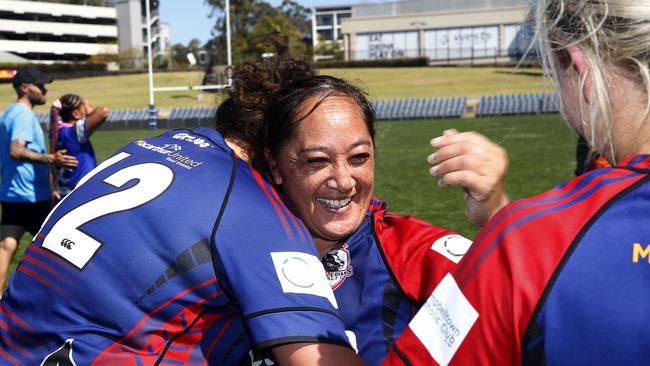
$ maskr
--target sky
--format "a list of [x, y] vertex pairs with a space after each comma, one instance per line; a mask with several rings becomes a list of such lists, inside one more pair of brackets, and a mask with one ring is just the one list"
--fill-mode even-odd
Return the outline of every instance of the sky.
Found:
[[[204, 0], [161, 0], [159, 9], [162, 22], [171, 24], [171, 44], [181, 43], [185, 45], [193, 38], [199, 39], [202, 44], [211, 37], [211, 31], [214, 25], [214, 19], [207, 18], [211, 8], [204, 4]], [[296, 0], [301, 4], [308, 7], [343, 4], [349, 4], [356, 1], [336, 0]], [[272, 0], [269, 2], [275, 6], [280, 4], [281, 0]]]

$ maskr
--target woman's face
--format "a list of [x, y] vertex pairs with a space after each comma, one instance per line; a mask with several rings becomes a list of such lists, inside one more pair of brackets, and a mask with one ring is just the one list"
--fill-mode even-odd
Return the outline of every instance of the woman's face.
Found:
[[[282, 185], [285, 198], [294, 212], [305, 224], [314, 238], [329, 241], [337, 241], [351, 234], [362, 222], [366, 214], [374, 182], [374, 146], [359, 107], [349, 97], [330, 96], [325, 99], [318, 108], [297, 124], [294, 135], [282, 145], [276, 157], [269, 157], [274, 182]], [[303, 116], [311, 110], [319, 97], [314, 97], [302, 104], [297, 116]]]

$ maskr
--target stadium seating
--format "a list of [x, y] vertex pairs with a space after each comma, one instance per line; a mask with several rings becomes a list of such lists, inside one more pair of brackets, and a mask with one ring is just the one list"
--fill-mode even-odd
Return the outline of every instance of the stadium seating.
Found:
[[186, 107], [184, 108], [174, 108], [172, 109], [168, 118], [168, 128], [192, 127], [203, 126], [212, 127], [214, 124], [216, 113], [216, 107], [200, 107], [194, 108]]
[[516, 94], [502, 95], [482, 96], [479, 100], [477, 112], [477, 116], [506, 115], [528, 114], [551, 113], [557, 113], [559, 110], [553, 94], [547, 93], [531, 93], [527, 94]]
[[376, 115], [376, 120], [397, 120], [427, 118], [443, 118], [460, 117], [462, 116], [466, 101], [466, 97], [449, 97], [447, 98], [429, 98], [409, 99], [387, 100], [377, 100], [372, 102]]
[[[467, 101], [467, 97], [441, 97], [439, 98], [421, 98], [371, 101], [376, 113], [376, 120], [400, 120], [434, 118], [457, 118], [462, 117]], [[559, 113], [559, 108], [555, 94], [549, 93], [530, 93], [526, 94], [492, 95], [480, 97], [477, 108], [477, 116], [508, 115], [550, 113]], [[205, 126], [210, 127], [214, 126], [217, 106], [212, 107], [192, 107], [172, 108], [167, 118], [158, 119], [158, 129]], [[113, 110], [102, 128], [111, 130], [122, 129], [147, 129], [149, 118], [148, 109], [129, 109], [125, 110]], [[46, 131], [49, 127], [49, 112], [36, 113], [39, 122]]]

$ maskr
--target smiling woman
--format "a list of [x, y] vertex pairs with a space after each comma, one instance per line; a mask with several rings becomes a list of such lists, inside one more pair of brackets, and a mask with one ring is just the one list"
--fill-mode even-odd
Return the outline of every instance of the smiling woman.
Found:
[[[233, 70], [234, 83], [228, 100], [219, 107], [217, 127], [229, 139], [235, 139], [245, 148], [242, 152], [253, 159], [253, 164], [263, 172], [267, 172], [287, 206], [302, 220], [314, 239], [336, 299], [349, 336], [362, 358], [371, 365], [379, 364], [400, 334], [405, 331], [412, 316], [431, 292], [434, 283], [412, 280], [424, 273], [441, 278], [456, 265], [471, 242], [451, 231], [432, 225], [414, 217], [395, 215], [388, 212], [386, 204], [373, 196], [375, 161], [374, 126], [374, 111], [364, 92], [343, 79], [318, 75], [307, 63], [288, 57], [281, 47], [274, 60], [242, 65]], [[485, 220], [500, 207], [504, 200], [501, 181], [506, 165], [502, 149], [478, 134], [448, 133], [464, 141], [460, 150], [441, 152], [459, 160], [456, 167], [440, 167], [443, 174], [479, 170], [487, 166], [494, 167], [479, 176], [492, 178], [491, 184], [480, 185], [477, 178], [465, 181], [468, 192], [477, 191], [496, 200], [486, 199], [478, 202]], [[500, 164], [475, 164], [484, 161], [486, 155]], [[453, 252], [447, 249], [454, 247], [464, 249]]]
[[[307, 226], [321, 251], [330, 249], [360, 225], [365, 217], [373, 189], [374, 177], [374, 138], [360, 106], [350, 97], [334, 92], [338, 79], [322, 76], [313, 78], [313, 86], [322, 89], [330, 82], [333, 86], [329, 97], [315, 96], [307, 100], [298, 111], [300, 124], [292, 124], [280, 118], [267, 122], [270, 141], [277, 141], [279, 146], [271, 147], [267, 155], [270, 165], [274, 183], [283, 187], [283, 192], [294, 210]], [[295, 128], [290, 139], [280, 143], [273, 131], [290, 130], [289, 124]], [[270, 110], [269, 115], [284, 115], [283, 111]], [[292, 103], [275, 103], [285, 108]], [[346, 131], [344, 135], [331, 131]], [[304, 94], [309, 87], [305, 87], [300, 94]], [[295, 94], [285, 99], [296, 98]]]

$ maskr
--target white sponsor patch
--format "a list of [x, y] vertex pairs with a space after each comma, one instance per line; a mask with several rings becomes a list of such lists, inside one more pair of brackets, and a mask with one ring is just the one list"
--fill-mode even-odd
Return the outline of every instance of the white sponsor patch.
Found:
[[328, 281], [321, 261], [315, 256], [300, 252], [272, 252], [271, 255], [277, 275], [282, 287], [283, 293], [295, 293], [310, 294], [327, 298], [330, 301], [334, 308], [338, 309], [337, 303]]
[[465, 237], [458, 235], [447, 235], [438, 239], [432, 244], [431, 249], [437, 252], [457, 264], [461, 260], [464, 255], [469, 249], [473, 242]]
[[435, 289], [431, 295], [409, 324], [411, 329], [428, 351], [436, 362], [442, 366], [447, 366], [477, 319], [479, 315], [463, 294], [451, 275], [447, 274]]

